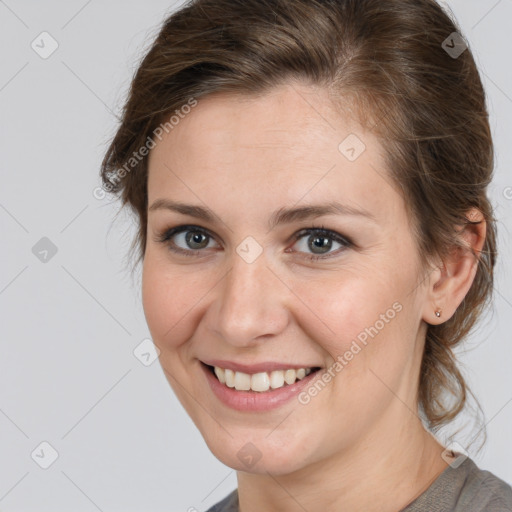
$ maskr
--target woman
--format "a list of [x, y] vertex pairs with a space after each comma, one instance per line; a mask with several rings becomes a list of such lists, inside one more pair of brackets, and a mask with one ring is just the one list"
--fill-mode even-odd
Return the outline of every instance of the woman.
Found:
[[168, 19], [135, 75], [120, 127], [101, 168], [105, 190], [117, 192], [139, 217], [138, 255], [143, 264], [143, 303], [147, 321], [167, 379], [217, 459], [237, 470], [238, 489], [211, 510], [279, 511], [512, 511], [512, 488], [494, 475], [479, 468], [465, 453], [448, 451], [433, 434], [458, 415], [465, 405], [467, 388], [452, 353], [476, 322], [491, 295], [496, 254], [496, 230], [486, 189], [492, 175], [493, 151], [484, 92], [473, 57], [452, 19], [432, 0], [193, 0]]

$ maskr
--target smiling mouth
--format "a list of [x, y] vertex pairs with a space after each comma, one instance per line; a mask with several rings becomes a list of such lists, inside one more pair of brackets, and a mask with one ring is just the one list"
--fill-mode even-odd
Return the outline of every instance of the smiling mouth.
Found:
[[217, 379], [222, 384], [237, 391], [253, 391], [259, 393], [275, 390], [291, 385], [311, 374], [316, 372], [321, 369], [320, 367], [302, 368], [282, 370], [276, 370], [268, 372], [260, 372], [252, 374], [222, 368], [215, 366], [205, 365], [208, 369]]

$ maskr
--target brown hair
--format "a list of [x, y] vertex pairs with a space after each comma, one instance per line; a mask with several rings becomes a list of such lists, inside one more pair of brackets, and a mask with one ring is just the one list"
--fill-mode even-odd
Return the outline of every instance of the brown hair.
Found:
[[150, 142], [163, 122], [169, 130], [169, 115], [179, 114], [183, 106], [214, 92], [261, 94], [286, 81], [295, 80], [328, 88], [335, 98], [350, 98], [361, 122], [381, 139], [392, 181], [401, 190], [413, 220], [420, 255], [425, 268], [437, 257], [446, 256], [454, 245], [462, 246], [456, 227], [468, 224], [467, 213], [474, 206], [481, 211], [487, 223], [487, 233], [477, 272], [471, 288], [453, 316], [442, 324], [428, 326], [420, 376], [418, 402], [429, 428], [434, 431], [457, 416], [465, 405], [469, 390], [457, 366], [452, 350], [470, 331], [491, 298], [496, 254], [496, 228], [486, 190], [493, 173], [493, 148], [483, 86], [470, 49], [455, 56], [449, 49], [465, 49], [455, 45], [453, 32], [461, 33], [452, 17], [433, 0], [192, 0], [165, 20], [159, 34], [138, 68], [132, 83], [120, 126], [104, 158], [101, 171], [104, 189], [120, 194], [123, 206], [129, 204], [138, 217], [139, 231], [131, 249], [138, 248], [138, 263], [144, 258], [147, 224], [147, 158], [134, 159], [133, 155]]

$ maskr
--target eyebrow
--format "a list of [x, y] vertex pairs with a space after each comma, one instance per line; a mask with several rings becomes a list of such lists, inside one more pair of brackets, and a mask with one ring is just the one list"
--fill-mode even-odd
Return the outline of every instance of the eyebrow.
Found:
[[[268, 225], [270, 230], [279, 225], [301, 221], [322, 216], [329, 215], [359, 216], [377, 222], [376, 217], [370, 212], [364, 209], [354, 207], [342, 204], [338, 202], [330, 202], [330, 203], [318, 205], [308, 205], [300, 207], [282, 208], [274, 212], [271, 216]], [[207, 222], [214, 223], [216, 216], [209, 208], [196, 205], [192, 205], [173, 201], [166, 199], [156, 199], [149, 208], [149, 211], [164, 210], [168, 210], [200, 219]]]

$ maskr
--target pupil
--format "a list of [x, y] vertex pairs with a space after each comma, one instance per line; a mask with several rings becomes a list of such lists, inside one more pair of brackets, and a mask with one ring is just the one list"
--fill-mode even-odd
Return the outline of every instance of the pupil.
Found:
[[[194, 248], [201, 248], [205, 247], [208, 243], [205, 243], [206, 239], [206, 236], [200, 233], [188, 232], [186, 236], [187, 245], [188, 244]], [[200, 246], [198, 247], [193, 245], [196, 244]]]
[[324, 237], [312, 237], [313, 241], [310, 245], [311, 250], [312, 249], [321, 249], [320, 253], [324, 253], [329, 251], [332, 245], [332, 241], [328, 238]]

